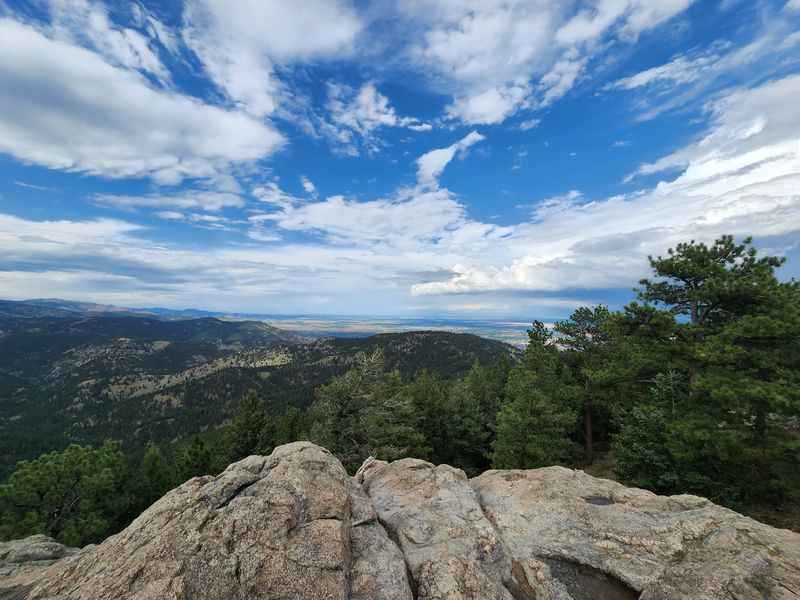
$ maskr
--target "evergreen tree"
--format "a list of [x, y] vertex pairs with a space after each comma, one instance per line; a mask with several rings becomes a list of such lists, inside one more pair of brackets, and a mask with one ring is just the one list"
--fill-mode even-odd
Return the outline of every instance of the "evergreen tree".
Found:
[[425, 441], [425, 446], [419, 449], [420, 453], [417, 457], [428, 460], [436, 464], [453, 464], [454, 455], [452, 451], [452, 431], [450, 425], [452, 419], [450, 397], [450, 383], [437, 374], [423, 371], [404, 385], [401, 392], [407, 399], [415, 417], [416, 427]]
[[468, 376], [451, 383], [446, 401], [448, 419], [445, 425], [448, 432], [449, 447], [448, 452], [450, 457], [447, 463], [461, 468], [470, 476], [478, 474], [490, 466], [491, 438], [495, 424], [496, 414], [492, 416], [490, 429], [489, 415], [484, 412], [480, 397], [476, 392], [474, 381]]
[[412, 403], [402, 390], [402, 380], [397, 372], [385, 373], [384, 360], [381, 350], [370, 354], [358, 355], [355, 367], [318, 389], [317, 399], [309, 412], [313, 423], [311, 430], [312, 439], [334, 452], [350, 472], [356, 470], [364, 459], [370, 455], [389, 460], [412, 454], [424, 444], [424, 437], [418, 429]]
[[286, 409], [276, 420], [274, 445], [276, 446], [300, 440], [306, 437], [305, 431], [306, 425], [303, 412], [295, 406], [290, 405]]
[[167, 461], [158, 445], [150, 443], [146, 449], [138, 468], [137, 477], [132, 490], [134, 494], [134, 502], [139, 512], [146, 509], [174, 486], [177, 478], [173, 465]]
[[[778, 257], [759, 258], [749, 239], [738, 245], [727, 235], [710, 246], [693, 242], [681, 244], [667, 256], [650, 260], [657, 280], [643, 279], [639, 297], [649, 304], [628, 306], [625, 316], [615, 321], [619, 331], [625, 331], [623, 347], [638, 349], [638, 378], [653, 381], [652, 370], [676, 368], [685, 375], [688, 389], [675, 414], [642, 402], [637, 411], [623, 411], [621, 438], [616, 441], [621, 474], [634, 480], [644, 477], [665, 491], [694, 492], [736, 505], [766, 499], [779, 500], [797, 488], [798, 443], [790, 434], [790, 423], [799, 416], [798, 377], [800, 370], [798, 324], [798, 284], [779, 282], [774, 270], [784, 262]], [[641, 443], [653, 447], [664, 443], [670, 459], [638, 464], [622, 447], [635, 434]], [[666, 489], [669, 481], [675, 482], [673, 489]], [[650, 431], [651, 441], [643, 439]], [[650, 415], [646, 424], [641, 417]]]
[[270, 420], [268, 419], [266, 405], [256, 392], [250, 391], [244, 395], [240, 402], [237, 410], [227, 431], [228, 453], [229, 461], [233, 462], [254, 454], [268, 455], [273, 449], [274, 433]]
[[649, 397], [642, 401], [624, 409], [620, 431], [615, 437], [613, 446], [617, 473], [627, 483], [662, 493], [671, 493], [680, 487], [681, 479], [678, 467], [670, 451], [671, 437], [670, 425], [678, 421], [686, 406], [686, 391], [677, 372], [671, 371], [656, 376], [650, 391]]
[[552, 334], [540, 321], [535, 321], [529, 333], [529, 342], [521, 362], [511, 370], [505, 392], [505, 402], [497, 417], [497, 436], [494, 444], [493, 461], [494, 468], [531, 468], [559, 464], [569, 464], [574, 460], [575, 444], [569, 437], [576, 423], [580, 392], [552, 339]]
[[571, 367], [576, 381], [581, 388], [582, 399], [583, 433], [586, 463], [591, 464], [594, 459], [594, 445], [595, 413], [604, 408], [603, 401], [608, 391], [612, 374], [607, 367], [610, 336], [605, 326], [611, 314], [605, 306], [598, 306], [594, 308], [582, 307], [575, 310], [568, 320], [557, 322], [554, 329], [558, 335], [558, 344], [565, 349], [564, 358]]
[[696, 418], [704, 428], [713, 429], [717, 442], [729, 449], [724, 466], [725, 479], [741, 488], [740, 498], [745, 502], [760, 500], [779, 503], [793, 490], [799, 490], [800, 442], [789, 425], [800, 417], [800, 286], [794, 282], [783, 284], [773, 281], [767, 282], [769, 294], [763, 295], [760, 304], [748, 303], [747, 313], [718, 325], [704, 336], [695, 353], [704, 366], [694, 381], [693, 390], [699, 399], [696, 409]]
[[194, 436], [187, 442], [182, 444], [177, 453], [177, 463], [176, 468], [180, 482], [183, 482], [194, 477], [213, 474], [216, 470], [214, 466], [214, 455], [210, 446], [199, 436]]
[[124, 488], [126, 474], [125, 461], [117, 443], [107, 442], [97, 449], [86, 446], [71, 445], [63, 451], [45, 454], [34, 460], [20, 462], [6, 483], [0, 487], [0, 537], [5, 539], [22, 537], [38, 533], [46, 534], [67, 545], [78, 546], [100, 541], [116, 529], [128, 508], [128, 497]]

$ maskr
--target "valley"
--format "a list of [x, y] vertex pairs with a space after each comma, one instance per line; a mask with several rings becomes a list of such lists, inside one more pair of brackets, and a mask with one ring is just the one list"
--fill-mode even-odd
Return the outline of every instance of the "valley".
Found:
[[314, 388], [351, 368], [357, 354], [382, 349], [388, 367], [409, 376], [424, 368], [448, 376], [461, 375], [477, 360], [489, 363], [504, 355], [515, 356], [519, 351], [504, 343], [467, 334], [436, 331], [388, 333], [364, 337], [315, 338], [300, 336], [262, 322], [203, 317], [182, 319], [114, 310], [96, 310], [97, 305], [17, 303], [0, 303], [0, 475], [7, 473], [17, 461], [62, 448], [70, 443], [97, 444], [106, 439], [118, 439], [129, 449], [143, 448], [148, 442], [168, 442], [212, 429], [228, 421], [240, 398], [251, 390], [263, 397], [272, 411], [278, 412], [289, 406], [305, 408], [314, 400]]

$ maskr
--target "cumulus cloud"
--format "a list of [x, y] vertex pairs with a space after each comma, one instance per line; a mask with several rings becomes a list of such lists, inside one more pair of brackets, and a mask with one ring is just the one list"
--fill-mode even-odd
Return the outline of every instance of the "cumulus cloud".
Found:
[[437, 237], [449, 228], [458, 226], [463, 220], [463, 207], [445, 191], [436, 190], [394, 199], [360, 202], [335, 195], [322, 201], [288, 209], [281, 212], [262, 216], [284, 230], [318, 232], [334, 243], [362, 244], [373, 243], [390, 244], [396, 247], [411, 247], [418, 241]]
[[433, 150], [426, 153], [417, 159], [417, 177], [419, 185], [428, 186], [436, 186], [439, 177], [450, 162], [458, 154], [464, 154], [472, 145], [485, 139], [485, 137], [476, 131], [472, 131], [463, 138], [450, 146], [445, 148]]
[[556, 35], [557, 42], [566, 45], [580, 44], [592, 41], [604, 33], [615, 24], [619, 25], [618, 35], [634, 37], [642, 32], [655, 27], [685, 10], [695, 0], [597, 0], [581, 10], [559, 29]]
[[34, 28], [6, 18], [0, 20], [0, 83], [0, 150], [23, 161], [57, 169], [110, 177], [150, 177], [161, 183], [176, 183], [187, 177], [216, 177], [236, 164], [254, 161], [268, 156], [283, 144], [284, 137], [270, 126], [239, 112], [224, 110], [177, 93], [154, 89], [139, 74], [110, 64], [93, 52], [66, 42], [49, 38]]
[[[800, 80], [766, 68], [763, 85], [720, 96], [705, 105], [709, 128], [699, 140], [650, 164], [641, 165], [631, 177], [660, 175], [664, 180], [653, 188], [610, 198], [595, 198], [575, 190], [528, 205], [523, 221], [502, 227], [476, 219], [463, 199], [439, 183], [446, 166], [485, 138], [475, 130], [448, 147], [435, 149], [416, 158], [416, 183], [367, 200], [338, 194], [321, 198], [312, 179], [294, 174], [287, 192], [258, 162], [286, 142], [268, 120], [300, 93], [291, 88], [298, 63], [351, 55], [364, 24], [349, 3], [315, 0], [290, 7], [277, 1], [231, 4], [208, 0], [190, 0], [181, 39], [140, 7], [134, 9], [136, 30], [115, 24], [102, 4], [88, 0], [48, 0], [52, 21], [35, 26], [0, 18], [0, 151], [31, 164], [107, 177], [147, 177], [162, 185], [196, 178], [183, 187], [143, 193], [106, 193], [88, 197], [95, 204], [127, 211], [125, 219], [137, 220], [145, 208], [174, 227], [205, 227], [220, 230], [206, 248], [190, 248], [171, 241], [158, 243], [142, 225], [113, 219], [38, 221], [0, 214], [0, 286], [23, 296], [93, 297], [106, 302], [151, 304], [154, 293], [167, 305], [199, 305], [226, 309], [294, 306], [313, 312], [337, 299], [350, 310], [415, 305], [427, 309], [524, 311], [528, 297], [557, 306], [575, 306], [571, 288], [629, 287], [646, 267], [645, 256], [689, 238], [709, 240], [723, 232], [767, 238], [776, 247], [800, 234], [800, 123], [795, 106]], [[516, 114], [515, 126], [526, 132], [540, 124], [529, 112], [553, 103], [591, 73], [590, 63], [614, 43], [625, 42], [681, 13], [691, 0], [602, 0], [561, 4], [536, 0], [411, 0], [399, 3], [401, 16], [420, 28], [406, 56], [436, 90], [452, 94], [445, 116], [466, 123], [499, 123]], [[800, 39], [776, 25], [744, 45], [720, 44], [675, 56], [670, 61], [620, 79], [607, 88], [662, 99], [658, 107], [679, 102], [683, 93], [745, 65], [768, 66], [768, 57], [795, 47]], [[424, 132], [433, 126], [399, 113], [373, 81], [356, 87], [336, 85], [322, 89], [320, 132], [351, 153], [382, 148], [380, 133], [390, 127]], [[210, 95], [227, 110], [175, 92], [164, 67], [167, 52], [187, 58], [185, 41], [220, 91]], [[352, 289], [370, 289], [369, 298], [352, 298]]]
[[245, 0], [232, 3], [225, 0], [188, 0], [184, 10], [183, 39], [200, 59], [211, 78], [231, 100], [253, 115], [261, 117], [272, 114], [278, 106], [281, 98], [287, 93], [276, 73], [276, 66], [289, 65], [301, 61], [343, 56], [349, 52], [362, 26], [360, 19], [349, 3], [338, 0], [305, 0], [301, 3], [289, 3], [279, 0]]
[[[569, 290], [631, 286], [646, 268], [646, 257], [686, 239], [710, 240], [722, 233], [751, 234], [780, 250], [780, 240], [795, 239], [800, 231], [800, 120], [791, 102], [800, 92], [800, 75], [735, 92], [709, 107], [711, 120], [705, 136], [647, 169], [680, 168], [681, 174], [650, 189], [611, 198], [589, 198], [575, 190], [535, 204], [530, 218], [503, 228], [471, 218], [468, 209], [451, 191], [434, 185], [402, 189], [387, 197], [362, 202], [336, 195], [323, 200], [294, 198], [272, 184], [261, 195], [273, 211], [252, 215], [240, 243], [195, 249], [152, 243], [138, 225], [115, 220], [43, 222], [0, 216], [0, 283], [31, 297], [38, 290], [66, 296], [90, 293], [100, 301], [147, 302], [156, 292], [165, 304], [216, 306], [230, 310], [285, 306], [288, 301], [313, 312], [337, 300], [357, 312], [363, 299], [352, 300], [351, 289], [371, 289], [369, 305], [442, 307], [477, 306], [488, 301], [519, 307], [517, 294], [533, 295], [538, 303], [571, 303]], [[157, 214], [204, 226], [234, 226], [216, 214], [196, 214], [191, 207]], [[428, 156], [425, 172], [435, 181], [442, 168], [469, 142], [457, 141], [453, 154]], [[463, 294], [459, 300], [446, 299], [453, 294]], [[409, 290], [418, 298], [408, 301]], [[496, 296], [480, 299], [488, 291]]]

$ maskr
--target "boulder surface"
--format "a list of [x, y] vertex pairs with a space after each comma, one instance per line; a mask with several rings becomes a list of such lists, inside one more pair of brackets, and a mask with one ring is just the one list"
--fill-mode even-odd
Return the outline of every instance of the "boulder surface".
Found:
[[389, 463], [370, 458], [352, 479], [331, 452], [305, 441], [277, 447], [270, 456], [253, 456], [233, 464], [218, 476], [194, 478], [164, 496], [120, 533], [81, 551], [70, 550], [41, 535], [0, 545], [0, 600], [554, 600], [756, 600], [800, 600], [800, 534], [769, 527], [695, 496], [664, 497], [559, 467], [522, 471], [489, 471], [470, 481], [459, 469], [409, 458]]

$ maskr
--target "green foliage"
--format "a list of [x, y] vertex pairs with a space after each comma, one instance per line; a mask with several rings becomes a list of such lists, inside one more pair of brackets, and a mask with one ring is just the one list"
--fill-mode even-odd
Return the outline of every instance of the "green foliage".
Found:
[[288, 406], [284, 412], [277, 417], [275, 428], [275, 438], [274, 442], [275, 446], [304, 439], [306, 430], [307, 429], [305, 415], [300, 409], [294, 406]]
[[265, 403], [254, 391], [250, 391], [241, 399], [236, 413], [227, 431], [229, 461], [233, 462], [254, 454], [269, 454], [272, 450], [275, 433], [273, 425], [267, 415], [267, 408]]
[[[291, 405], [303, 412], [314, 401], [316, 388], [354, 367], [356, 354], [383, 350], [387, 371], [397, 370], [406, 379], [425, 369], [451, 379], [465, 374], [476, 359], [487, 365], [514, 351], [506, 344], [472, 335], [437, 331], [396, 333], [357, 338], [335, 338], [300, 344], [293, 336], [259, 323], [206, 319], [166, 320], [129, 316], [34, 316], [0, 316], [0, 458], [0, 481], [7, 477], [17, 462], [67, 447], [71, 443], [97, 445], [106, 439], [119, 440], [128, 454], [142, 453], [151, 440], [165, 448], [173, 441], [208, 432], [231, 420], [243, 396], [250, 390], [263, 400], [276, 427], [278, 417]], [[222, 451], [216, 464], [227, 465], [227, 451]]]
[[424, 446], [418, 448], [418, 458], [425, 459], [438, 464], [445, 462], [452, 457], [452, 445], [450, 425], [451, 419], [449, 398], [450, 388], [450, 382], [439, 375], [428, 371], [424, 371], [406, 383], [400, 391], [411, 409], [417, 430], [425, 441]]
[[667, 492], [694, 492], [738, 507], [760, 502], [779, 503], [799, 493], [797, 439], [790, 423], [800, 415], [800, 295], [796, 282], [780, 283], [773, 272], [784, 260], [776, 257], [759, 258], [749, 239], [738, 245], [727, 235], [710, 246], [693, 242], [680, 245], [665, 257], [650, 260], [658, 280], [642, 280], [641, 299], [652, 304], [630, 306], [615, 321], [619, 347], [628, 350], [628, 373], [638, 380], [653, 382], [657, 389], [663, 382], [656, 375], [676, 368], [686, 380], [686, 392], [669, 408], [637, 393], [629, 393], [627, 406], [619, 407], [620, 434], [615, 441], [619, 472], [624, 480]]
[[144, 510], [161, 497], [176, 484], [176, 472], [172, 465], [165, 458], [160, 448], [155, 444], [150, 443], [145, 451], [137, 470], [137, 476], [132, 490], [134, 506], [137, 512]]
[[9, 538], [22, 537], [36, 533], [44, 533], [67, 545], [78, 546], [99, 541], [115, 528], [128, 507], [128, 499], [124, 485], [126, 473], [125, 461], [117, 443], [108, 442], [99, 448], [71, 445], [62, 452], [51, 452], [33, 460], [20, 462], [6, 483], [0, 489], [0, 537]]
[[670, 424], [676, 421], [677, 414], [684, 409], [686, 396], [677, 373], [671, 371], [657, 376], [650, 390], [650, 397], [635, 405], [626, 409], [619, 433], [615, 436], [613, 445], [616, 462], [616, 470], [618, 475], [629, 484], [663, 493], [674, 491], [679, 484], [677, 468], [669, 448], [671, 438], [670, 431]]
[[529, 333], [529, 343], [521, 362], [511, 370], [505, 392], [505, 401], [497, 416], [497, 432], [492, 459], [494, 468], [530, 468], [573, 462], [576, 447], [569, 435], [574, 431], [578, 412], [580, 388], [576, 385], [552, 338], [552, 334], [541, 322], [535, 321]]
[[557, 322], [554, 329], [558, 336], [558, 343], [564, 350], [562, 357], [572, 370], [572, 374], [581, 391], [581, 407], [583, 426], [583, 436], [586, 462], [592, 464], [594, 457], [594, 444], [597, 412], [607, 413], [608, 396], [613, 378], [613, 370], [608, 366], [613, 357], [609, 353], [611, 339], [607, 325], [610, 315], [606, 306], [598, 306], [594, 308], [582, 307], [575, 310], [568, 320]]
[[199, 436], [193, 436], [189, 441], [181, 444], [177, 451], [176, 467], [179, 483], [197, 476], [210, 475], [217, 471], [216, 465], [215, 454], [210, 444]]
[[[663, 493], [696, 493], [741, 509], [800, 501], [800, 284], [779, 282], [774, 271], [784, 261], [776, 257], [759, 257], [748, 239], [739, 245], [728, 235], [709, 246], [692, 241], [650, 261], [655, 278], [642, 280], [637, 301], [614, 313], [602, 306], [580, 308], [551, 330], [537, 320], [529, 331], [529, 344], [519, 360], [472, 338], [445, 337], [429, 332], [354, 340], [337, 340], [294, 348], [296, 363], [266, 371], [238, 368], [185, 385], [181, 409], [197, 421], [192, 437], [133, 452], [127, 465], [116, 443], [96, 448], [74, 445], [21, 463], [0, 490], [0, 537], [17, 537], [42, 531], [72, 545], [95, 541], [117, 530], [173, 486], [193, 476], [211, 474], [248, 455], [269, 453], [275, 445], [308, 438], [332, 450], [352, 473], [369, 454], [387, 460], [412, 456], [459, 467], [472, 476], [488, 468], [523, 468], [580, 464], [579, 443], [584, 444], [584, 462], [591, 463], [595, 444], [611, 445], [621, 481]], [[163, 418], [142, 429], [151, 439], [164, 440]], [[217, 429], [221, 413], [230, 417], [230, 406], [237, 406], [229, 424]], [[54, 434], [47, 442], [64, 448], [64, 439]], [[219, 412], [209, 408], [210, 394], [219, 401]], [[2, 411], [21, 410], [11, 401]], [[20, 381], [1, 380], [16, 390]], [[25, 368], [21, 353], [14, 364]]]
[[710, 246], [692, 241], [680, 244], [674, 249], [669, 249], [667, 257], [649, 258], [658, 280], [642, 279], [639, 294], [641, 300], [663, 306], [674, 315], [688, 316], [692, 326], [716, 327], [728, 323], [731, 319], [757, 309], [768, 297], [770, 292], [776, 284], [774, 269], [783, 264], [784, 259], [776, 257], [758, 258], [756, 249], [748, 237], [740, 244], [735, 243], [732, 236], [723, 236]]
[[383, 353], [377, 349], [374, 353], [358, 355], [355, 367], [319, 389], [316, 401], [310, 410], [312, 422], [311, 438], [334, 452], [350, 472], [356, 470], [365, 458], [372, 455], [389, 460], [405, 456], [423, 445], [424, 438], [415, 425], [416, 416], [409, 398], [401, 392], [402, 384], [399, 372], [385, 373]]

